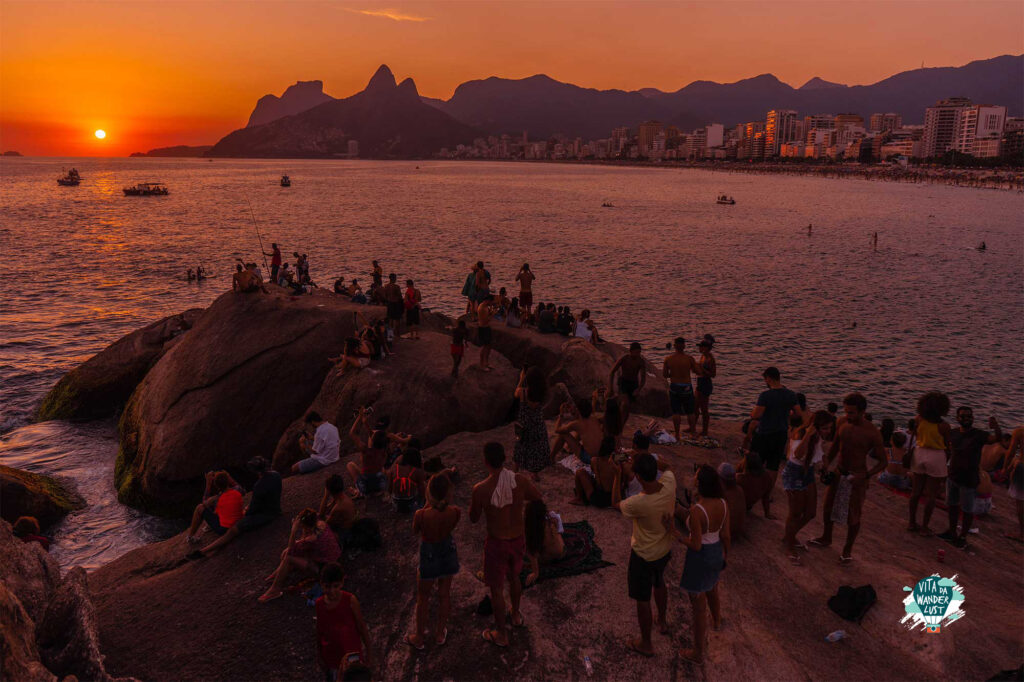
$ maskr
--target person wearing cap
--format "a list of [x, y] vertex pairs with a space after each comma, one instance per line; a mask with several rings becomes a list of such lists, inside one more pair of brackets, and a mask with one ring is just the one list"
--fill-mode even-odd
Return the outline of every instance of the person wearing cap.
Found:
[[736, 479], [736, 472], [734, 466], [728, 462], [722, 462], [717, 469], [723, 488], [723, 498], [727, 503], [730, 531], [730, 535], [734, 537], [743, 533], [746, 515], [746, 499], [743, 489], [738, 486]]
[[194, 560], [206, 557], [222, 548], [240, 534], [251, 531], [269, 524], [281, 515], [282, 480], [280, 474], [272, 470], [268, 461], [264, 457], [258, 456], [251, 459], [247, 464], [247, 468], [259, 476], [253, 486], [251, 498], [243, 516], [222, 535], [210, 544], [189, 554], [187, 558]]
[[702, 423], [701, 436], [708, 436], [710, 418], [709, 413], [709, 401], [713, 386], [713, 379], [717, 374], [717, 363], [712, 351], [715, 340], [711, 334], [705, 334], [698, 346], [700, 353], [700, 358], [696, 361], [699, 369], [697, 373], [695, 398], [696, 402], [696, 418], [700, 418]]

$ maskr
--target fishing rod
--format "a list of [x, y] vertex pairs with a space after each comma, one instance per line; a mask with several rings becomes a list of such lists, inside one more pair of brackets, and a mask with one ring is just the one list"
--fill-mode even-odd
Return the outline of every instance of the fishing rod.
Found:
[[251, 204], [246, 196], [247, 205], [248, 205], [254, 226], [260, 245], [261, 254], [263, 255], [264, 264], [267, 272], [271, 272], [267, 263], [266, 256], [262, 240]]

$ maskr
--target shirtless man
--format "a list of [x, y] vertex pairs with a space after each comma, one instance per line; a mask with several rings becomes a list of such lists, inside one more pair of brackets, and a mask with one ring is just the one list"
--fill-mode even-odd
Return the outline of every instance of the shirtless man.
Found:
[[[496, 628], [482, 631], [483, 639], [499, 647], [506, 647], [510, 641], [505, 619], [510, 619], [512, 626], [519, 627], [525, 625], [519, 609], [522, 588], [519, 576], [523, 568], [525, 549], [524, 507], [527, 502], [541, 499], [540, 493], [527, 474], [515, 473], [504, 467], [505, 451], [501, 443], [489, 442], [484, 447], [484, 460], [489, 477], [474, 486], [471, 499], [470, 522], [477, 523], [482, 515], [486, 517], [487, 533], [484, 550], [484, 579], [490, 590]], [[511, 605], [510, 612], [506, 614], [504, 586], [508, 581]]]
[[475, 286], [478, 302], [483, 302], [491, 299], [490, 289], [491, 279], [489, 271], [485, 269], [483, 261], [478, 261], [475, 274]]
[[980, 467], [983, 471], [990, 472], [1001, 471], [1008, 462], [1005, 461], [1007, 450], [1011, 440], [1011, 434], [1003, 431], [1001, 441], [989, 444], [983, 447]]
[[533, 302], [532, 291], [532, 283], [536, 278], [528, 263], [524, 263], [520, 271], [516, 276], [515, 281], [520, 282], [520, 288], [519, 301], [521, 308], [525, 311], [531, 311]]
[[634, 342], [629, 345], [629, 352], [618, 359], [612, 368], [609, 377], [609, 394], [614, 394], [615, 374], [621, 370], [617, 385], [618, 389], [617, 393], [627, 395], [627, 400], [623, 407], [623, 424], [628, 419], [630, 407], [634, 399], [634, 393], [643, 389], [645, 385], [647, 376], [646, 367], [646, 362], [641, 353], [641, 343]]
[[593, 413], [591, 401], [581, 399], [576, 402], [576, 410], [578, 414], [578, 418], [563, 424], [563, 414], [560, 413], [555, 425], [556, 438], [552, 446], [552, 455], [557, 457], [565, 446], [585, 464], [590, 464], [592, 456], [597, 454], [603, 439], [603, 423]]
[[663, 376], [669, 380], [669, 394], [676, 441], [680, 440], [681, 416], [686, 415], [688, 423], [687, 433], [691, 434], [695, 433], [696, 423], [695, 396], [693, 391], [691, 373], [701, 375], [702, 371], [700, 366], [691, 355], [684, 352], [685, 342], [684, 337], [679, 337], [674, 340], [674, 353], [665, 358], [663, 366]]
[[615, 437], [602, 438], [599, 448], [589, 462], [592, 474], [582, 467], [575, 472], [574, 498], [569, 503], [577, 506], [588, 505], [600, 508], [605, 508], [611, 506], [612, 492], [617, 480], [621, 482], [621, 470], [612, 457], [615, 449]]
[[[822, 536], [808, 542], [821, 548], [831, 545], [833, 527], [832, 514], [839, 482], [843, 478], [847, 478], [852, 486], [847, 521], [848, 528], [846, 540], [840, 559], [841, 564], [853, 561], [852, 548], [860, 528], [862, 510], [869, 479], [884, 470], [887, 465], [884, 442], [879, 429], [863, 418], [868, 403], [862, 394], [852, 392], [843, 399], [845, 422], [840, 426], [830, 449], [824, 459], [823, 465], [826, 470], [838, 454], [840, 459], [837, 477], [827, 491], [823, 509], [824, 531]], [[872, 450], [878, 454], [876, 466], [871, 471], [867, 471], [867, 456]]]
[[480, 346], [479, 365], [483, 370], [488, 372], [492, 369], [489, 364], [489, 359], [493, 337], [493, 331], [491, 327], [491, 322], [494, 311], [494, 305], [491, 298], [489, 297], [480, 303], [477, 309], [478, 325], [478, 339]]
[[394, 272], [389, 275], [389, 283], [384, 286], [383, 292], [386, 303], [388, 326], [394, 330], [394, 335], [398, 338], [400, 323], [404, 312], [403, 293], [400, 286], [397, 283], [397, 276]]

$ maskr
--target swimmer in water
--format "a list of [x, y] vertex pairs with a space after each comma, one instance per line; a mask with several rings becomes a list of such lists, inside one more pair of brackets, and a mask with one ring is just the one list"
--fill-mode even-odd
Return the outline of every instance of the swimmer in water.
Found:
[[878, 241], [878, 233], [874, 231], [872, 239], [872, 246], [874, 251], [877, 251]]
[[986, 244], [983, 240], [977, 248], [977, 250], [981, 251], [985, 251], [987, 248]]
[[808, 224], [807, 229], [807, 234], [809, 237], [812, 236], [812, 225], [810, 224]]
[[188, 269], [187, 272], [187, 281], [193, 281], [196, 279], [195, 274], [194, 274], [192, 269]]

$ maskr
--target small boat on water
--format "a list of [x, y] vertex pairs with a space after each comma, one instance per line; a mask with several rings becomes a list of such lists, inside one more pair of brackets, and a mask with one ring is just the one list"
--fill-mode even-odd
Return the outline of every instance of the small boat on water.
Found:
[[139, 183], [131, 187], [125, 187], [123, 190], [125, 196], [164, 196], [169, 194], [167, 187], [160, 183], [152, 182], [146, 182], [144, 183]]
[[288, 175], [282, 175], [280, 182], [281, 187], [290, 187], [291, 183], [290, 178]]
[[717, 197], [716, 202], [717, 204], [726, 205], [733, 205], [736, 203], [734, 198], [722, 194]]
[[75, 186], [80, 185], [81, 177], [77, 169], [73, 168], [69, 171], [67, 171], [65, 175], [57, 179], [58, 185], [65, 186]]

